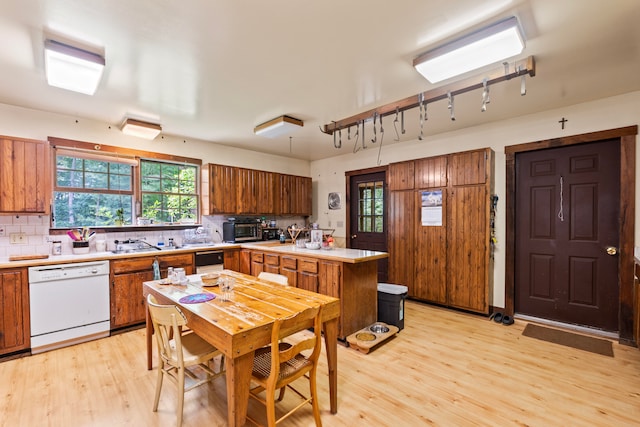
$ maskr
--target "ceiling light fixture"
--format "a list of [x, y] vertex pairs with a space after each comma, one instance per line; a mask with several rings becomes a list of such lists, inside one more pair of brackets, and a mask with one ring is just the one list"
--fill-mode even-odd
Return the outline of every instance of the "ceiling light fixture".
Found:
[[270, 120], [255, 127], [253, 132], [257, 135], [273, 138], [287, 134], [298, 129], [298, 128], [303, 126], [303, 121], [286, 115], [284, 115], [271, 120]]
[[106, 60], [101, 55], [62, 43], [51, 39], [46, 39], [44, 44], [45, 50], [45, 66], [48, 85], [89, 95], [94, 94], [101, 79]]
[[518, 21], [515, 16], [504, 20], [422, 54], [413, 60], [413, 64], [417, 71], [433, 84], [481, 67], [503, 60], [521, 53], [525, 45]]
[[130, 135], [150, 140], [154, 139], [161, 133], [162, 129], [160, 125], [158, 124], [146, 122], [129, 118], [127, 118], [123, 123], [121, 129], [124, 134]]

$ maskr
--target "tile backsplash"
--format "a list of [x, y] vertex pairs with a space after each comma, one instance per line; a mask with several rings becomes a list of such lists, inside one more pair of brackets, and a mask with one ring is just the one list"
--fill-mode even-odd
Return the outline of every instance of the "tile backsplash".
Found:
[[[62, 255], [72, 255], [72, 241], [66, 234], [49, 235], [49, 215], [5, 215], [0, 217], [0, 259], [13, 255], [51, 254], [53, 242], [59, 240], [62, 244]], [[95, 241], [100, 240], [106, 240], [106, 250], [115, 250], [114, 240], [143, 239], [152, 244], [157, 244], [161, 236], [167, 245], [168, 238], [173, 238], [176, 245], [182, 245], [183, 235], [183, 230], [167, 230], [155, 229], [150, 231], [98, 232], [90, 243], [91, 251], [95, 252]], [[215, 215], [202, 217], [202, 226], [211, 229], [212, 242], [217, 243], [222, 242], [222, 225], [227, 216]], [[304, 223], [304, 218], [289, 218], [283, 219], [277, 219], [277, 226], [285, 228], [290, 222]], [[25, 237], [25, 243], [11, 243], [11, 234], [24, 233]]]

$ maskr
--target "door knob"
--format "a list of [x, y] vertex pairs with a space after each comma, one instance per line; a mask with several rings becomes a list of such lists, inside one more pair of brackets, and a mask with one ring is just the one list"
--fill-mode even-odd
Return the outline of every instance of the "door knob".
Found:
[[350, 236], [352, 238], [350, 239], [354, 239], [357, 238], [357, 234], [354, 234]]
[[606, 249], [607, 254], [612, 256], [617, 254], [618, 251], [616, 247], [610, 246], [609, 245]]

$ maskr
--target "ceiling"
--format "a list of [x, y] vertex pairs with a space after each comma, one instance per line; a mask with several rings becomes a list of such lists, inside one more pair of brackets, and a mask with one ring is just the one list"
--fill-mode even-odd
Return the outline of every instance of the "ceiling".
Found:
[[[326, 0], [321, 2], [285, 0], [187, 0], [4, 0], [0, 20], [0, 70], [0, 102], [118, 125], [127, 116], [160, 122], [164, 133], [301, 159], [314, 160], [352, 152], [357, 146], [344, 130], [341, 149], [334, 148], [334, 137], [321, 133], [318, 127], [434, 88], [454, 84], [452, 80], [432, 85], [416, 72], [411, 62], [418, 54], [504, 17], [517, 16], [528, 40], [524, 53], [511, 61], [533, 55], [536, 60], [536, 77], [526, 79], [527, 95], [520, 96], [520, 78], [491, 86], [487, 112], [481, 112], [481, 90], [459, 95], [455, 98], [456, 121], [450, 121], [446, 100], [428, 105], [428, 119], [423, 128], [427, 136], [624, 93], [640, 89], [640, 0], [456, 0]], [[43, 39], [51, 35], [86, 44], [105, 53], [106, 67], [102, 82], [93, 97], [47, 86], [44, 74]], [[288, 136], [271, 139], [253, 135], [254, 126], [284, 114], [303, 120], [305, 125]], [[383, 144], [388, 148], [395, 140], [415, 140], [420, 132], [418, 108], [405, 112], [406, 134], [396, 136], [392, 115], [385, 118]], [[366, 146], [371, 146], [372, 128], [370, 122], [366, 131]], [[467, 74], [482, 81], [486, 69]]]

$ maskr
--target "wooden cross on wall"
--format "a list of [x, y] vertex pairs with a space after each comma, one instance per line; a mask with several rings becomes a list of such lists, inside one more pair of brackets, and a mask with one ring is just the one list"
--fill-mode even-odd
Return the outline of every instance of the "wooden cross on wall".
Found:
[[557, 122], [560, 123], [561, 123], [561, 127], [564, 131], [565, 127], [565, 123], [569, 121], [563, 117], [560, 121]]

